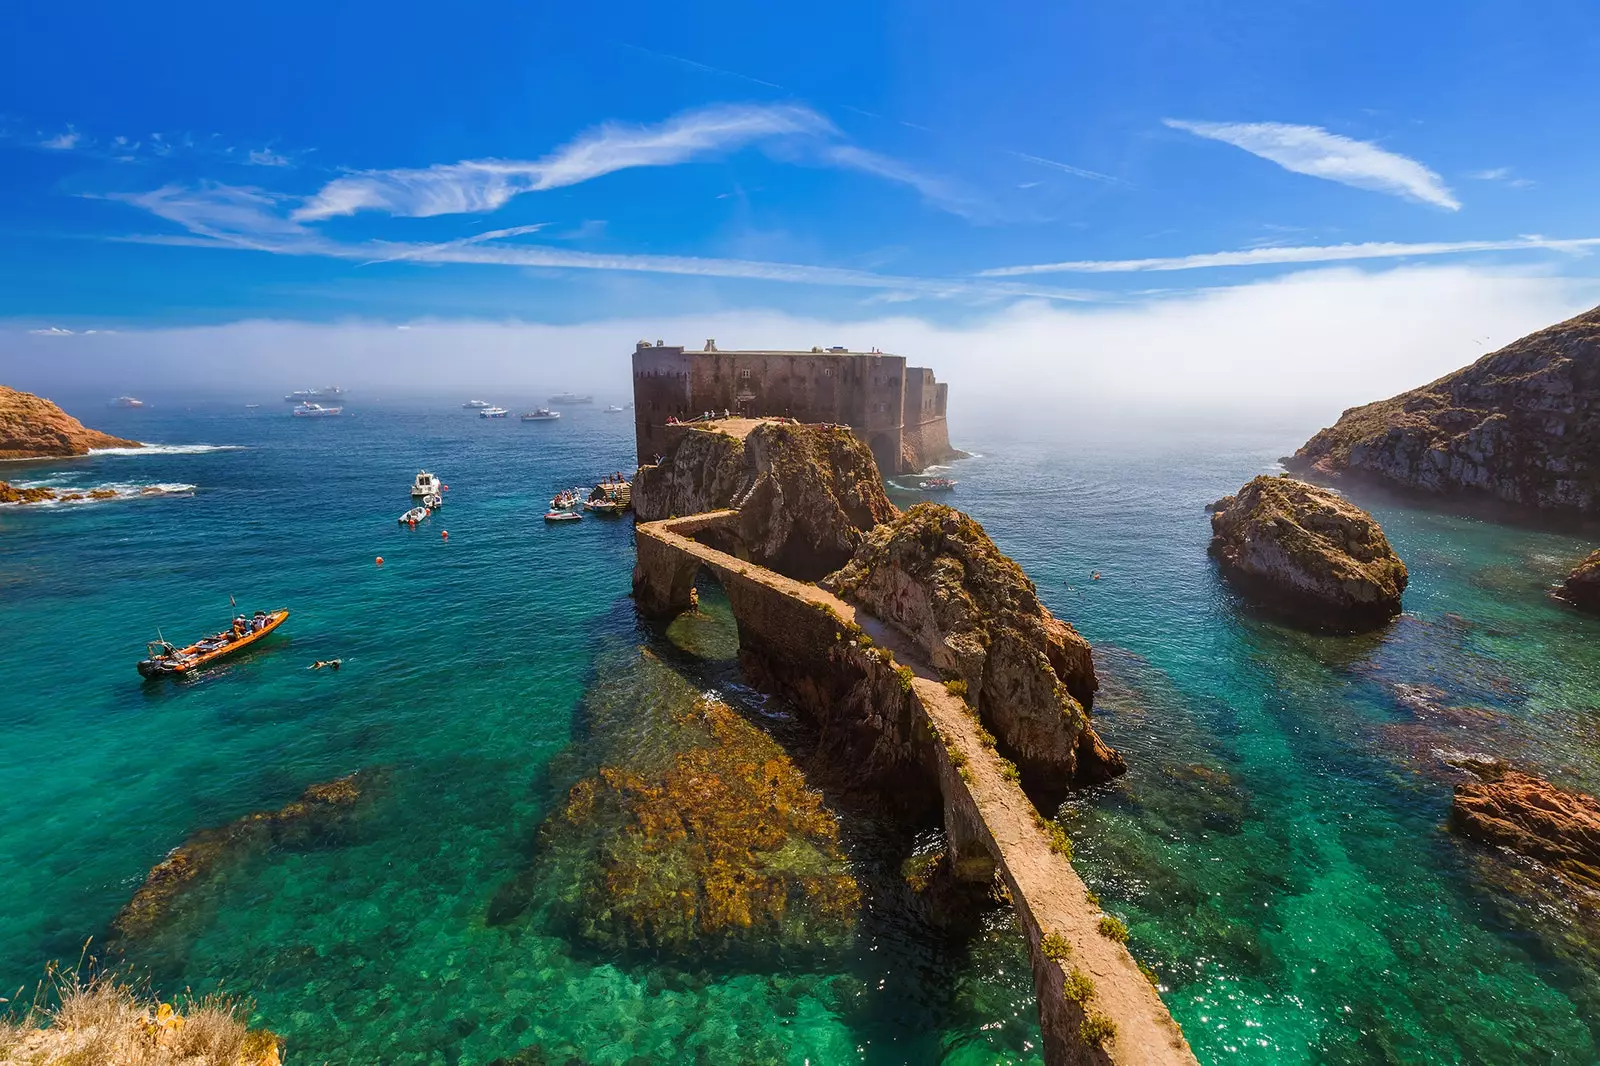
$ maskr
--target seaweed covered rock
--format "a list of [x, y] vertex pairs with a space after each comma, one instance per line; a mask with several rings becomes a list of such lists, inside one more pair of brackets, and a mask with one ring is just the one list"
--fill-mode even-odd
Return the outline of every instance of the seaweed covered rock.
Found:
[[755, 426], [743, 437], [715, 429], [688, 431], [672, 455], [658, 465], [642, 467], [635, 479], [633, 501], [640, 519], [651, 520], [734, 507], [739, 509], [738, 530], [741, 554], [755, 562], [801, 580], [813, 580], [844, 564], [861, 542], [866, 531], [895, 515], [870, 449], [843, 427], [768, 421]]
[[1600, 307], [1525, 337], [1456, 372], [1398, 396], [1345, 411], [1334, 425], [1318, 433], [1285, 462], [1291, 470], [1331, 476], [1356, 475], [1420, 494], [1474, 496], [1529, 509], [1600, 515]]
[[1211, 552], [1226, 578], [1247, 595], [1301, 625], [1342, 632], [1359, 632], [1379, 627], [1399, 613], [1408, 572], [1370, 514], [1331, 491], [1287, 476], [1258, 476], [1236, 494], [1213, 503]]
[[1482, 843], [1499, 846], [1543, 863], [1574, 884], [1593, 891], [1600, 891], [1600, 801], [1590, 795], [1562, 790], [1541, 779], [1494, 763], [1483, 763], [1470, 767], [1479, 778], [1456, 786], [1450, 821], [1454, 831]]
[[278, 810], [252, 812], [224, 826], [199, 830], [148, 872], [146, 881], [111, 923], [114, 936], [137, 937], [158, 929], [180, 895], [226, 862], [235, 861], [258, 847], [309, 847], [337, 832], [372, 783], [372, 772], [358, 772], [328, 782], [311, 785], [299, 798]]
[[80, 456], [92, 449], [119, 447], [141, 447], [140, 442], [119, 438], [86, 428], [51, 401], [0, 385], [0, 460]]
[[1600, 615], [1600, 550], [1596, 550], [1575, 567], [1555, 593], [1557, 597], [1580, 609]]
[[1123, 772], [1122, 758], [1098, 739], [1086, 714], [1097, 685], [1090, 645], [1068, 624], [1053, 617], [1038, 599], [1034, 585], [1016, 563], [1001, 553], [977, 522], [950, 507], [924, 502], [874, 530], [846, 566], [823, 580], [823, 586], [905, 633], [934, 667], [965, 686], [966, 697], [1024, 773], [1039, 783], [1091, 783]]
[[646, 758], [634, 765], [607, 765], [573, 785], [544, 828], [541, 861], [547, 886], [583, 938], [614, 950], [665, 950], [677, 953], [746, 954], [826, 950], [846, 943], [854, 930], [861, 895], [838, 839], [838, 822], [777, 743], [721, 702], [703, 697], [678, 712], [678, 725], [696, 739], [661, 762]]

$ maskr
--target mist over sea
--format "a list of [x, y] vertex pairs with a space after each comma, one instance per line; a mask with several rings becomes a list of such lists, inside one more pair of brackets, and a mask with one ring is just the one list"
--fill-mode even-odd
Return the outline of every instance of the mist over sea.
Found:
[[[275, 394], [260, 405], [154, 396], [143, 411], [55, 397], [95, 429], [173, 447], [0, 467], [0, 480], [74, 487], [164, 485], [168, 494], [44, 508], [0, 507], [0, 619], [10, 669], [0, 709], [0, 884], [0, 987], [34, 986], [48, 960], [77, 960], [163, 857], [195, 831], [290, 802], [310, 784], [371, 768], [384, 782], [354, 832], [337, 842], [240, 854], [185, 899], [159, 937], [128, 945], [122, 960], [167, 991], [224, 989], [253, 999], [258, 1022], [286, 1036], [290, 1063], [487, 1063], [532, 1045], [586, 1062], [1039, 1063], [1027, 954], [1001, 906], [966, 938], [941, 934], [906, 901], [898, 864], [927, 838], [844, 805], [842, 838], [866, 893], [854, 944], [791, 962], [610, 955], [572, 936], [541, 898], [509, 920], [491, 917], [496, 897], [537, 855], [540, 825], [601, 740], [587, 728], [660, 696], [640, 649], [678, 670], [684, 691], [714, 691], [797, 751], [807, 747], [805, 724], [739, 682], [730, 615], [714, 588], [705, 591], [705, 617], [664, 632], [640, 624], [629, 600], [632, 522], [596, 519], [550, 528], [540, 518], [553, 492], [632, 466], [632, 415], [603, 412], [620, 390], [549, 424], [515, 420], [544, 396], [493, 396], [514, 418], [484, 421], [458, 406], [468, 395], [422, 400], [350, 396], [344, 419], [295, 420]], [[1456, 752], [1488, 752], [1570, 788], [1600, 792], [1600, 623], [1554, 604], [1545, 592], [1591, 545], [1578, 538], [1425, 511], [1359, 493], [1411, 570], [1405, 615], [1381, 634], [1337, 639], [1288, 631], [1237, 603], [1207, 561], [1208, 503], [1268, 470], [1338, 412], [1131, 412], [955, 396], [951, 442], [976, 454], [943, 472], [960, 483], [946, 501], [972, 514], [1037, 583], [1043, 602], [1092, 641], [1102, 680], [1097, 725], [1132, 767], [1125, 778], [1067, 803], [1078, 867], [1108, 909], [1128, 921], [1132, 953], [1158, 973], [1165, 998], [1203, 1063], [1600, 1062], [1600, 955], [1593, 916], [1539, 890], [1529, 871], [1445, 833]], [[231, 594], [242, 609], [289, 607], [282, 634], [192, 683], [143, 684], [133, 667], [150, 638], [193, 638], [226, 624]], [[419, 466], [451, 485], [444, 510], [412, 531], [395, 522]], [[340, 656], [338, 673], [306, 666]]]

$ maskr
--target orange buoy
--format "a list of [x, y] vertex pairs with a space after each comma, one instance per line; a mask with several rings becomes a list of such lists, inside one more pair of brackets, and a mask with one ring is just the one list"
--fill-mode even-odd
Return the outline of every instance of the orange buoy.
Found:
[[441, 534], [442, 539], [448, 540], [449, 536], [448, 530], [443, 530]]
[[377, 556], [375, 562], [376, 566], [382, 566], [384, 562], [383, 556]]

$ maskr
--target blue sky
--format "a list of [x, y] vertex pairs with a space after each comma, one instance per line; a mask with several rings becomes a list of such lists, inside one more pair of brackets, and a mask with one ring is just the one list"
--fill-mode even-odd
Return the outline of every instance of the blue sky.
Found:
[[149, 330], [266, 319], [308, 322], [513, 319], [546, 324], [759, 311], [833, 321], [883, 314], [954, 327], [1018, 307], [1117, 309], [1278, 280], [1306, 271], [1465, 270], [1559, 282], [1563, 307], [1594, 294], [1599, 240], [1600, 21], [1584, 3], [1153, 3], [829, 4], [776, 8], [728, 4], [632, 5], [342, 3], [9, 5], [0, 24], [0, 317], [18, 331]]

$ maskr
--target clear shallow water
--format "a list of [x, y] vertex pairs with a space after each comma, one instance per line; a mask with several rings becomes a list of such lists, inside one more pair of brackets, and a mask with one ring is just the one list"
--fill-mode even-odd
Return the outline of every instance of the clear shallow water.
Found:
[[[653, 633], [638, 627], [628, 600], [631, 526], [597, 519], [550, 529], [538, 517], [552, 492], [628, 463], [629, 419], [578, 409], [556, 424], [484, 421], [459, 410], [352, 406], [358, 417], [307, 423], [275, 410], [88, 412], [100, 429], [164, 443], [244, 446], [9, 467], [0, 478], [61, 484], [194, 484], [194, 494], [0, 514], [0, 620], [13, 665], [0, 715], [0, 794], [12, 798], [0, 827], [0, 978], [16, 988], [102, 932], [153, 864], [194, 830], [289, 802], [310, 783], [378, 767], [382, 784], [352, 835], [332, 846], [246, 855], [182, 905], [170, 932], [130, 954], [164, 986], [225, 987], [255, 997], [259, 1019], [289, 1037], [292, 1062], [486, 1062], [532, 1043], [594, 1062], [1037, 1062], [1027, 961], [1000, 911], [972, 939], [950, 944], [907, 907], [892, 871], [911, 840], [845, 804], [843, 836], [867, 890], [861, 930], [850, 950], [786, 967], [606, 958], [562, 935], [537, 905], [516, 923], [486, 920], [497, 890], [526, 866], [539, 823], [586, 754], [594, 700], [625, 708], [640, 646], [693, 649], [690, 686], [714, 688], [804, 751], [804, 728], [738, 686], [725, 614], [711, 594], [703, 633]], [[1096, 713], [1135, 768], [1124, 781], [1068, 805], [1083, 871], [1109, 907], [1129, 920], [1136, 953], [1162, 973], [1167, 999], [1204, 1062], [1596, 1062], [1600, 960], [1568, 931], [1582, 916], [1517, 903], [1478, 856], [1441, 832], [1453, 780], [1435, 749], [1488, 750], [1579, 788], [1600, 789], [1600, 626], [1549, 603], [1543, 592], [1586, 547], [1579, 541], [1372, 503], [1412, 573], [1407, 617], [1380, 637], [1342, 640], [1295, 635], [1238, 609], [1207, 566], [1205, 503], [1235, 488], [1317, 428], [1312, 424], [1229, 427], [1075, 423], [1025, 415], [961, 420], [956, 437], [982, 456], [958, 465], [955, 497], [1030, 572], [1047, 603], [1095, 642], [1107, 683]], [[283, 637], [193, 684], [142, 685], [131, 666], [158, 623], [169, 638], [214, 630], [227, 618], [230, 592], [242, 607], [290, 606]], [[437, 470], [452, 487], [444, 513], [411, 532], [395, 525], [417, 466]], [[304, 666], [342, 655], [338, 675]]]

